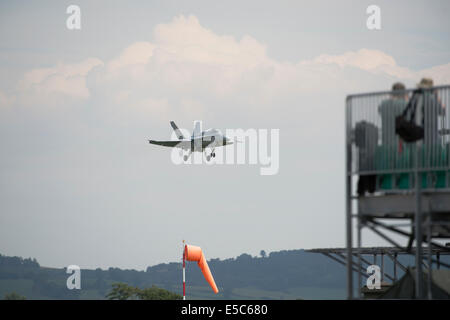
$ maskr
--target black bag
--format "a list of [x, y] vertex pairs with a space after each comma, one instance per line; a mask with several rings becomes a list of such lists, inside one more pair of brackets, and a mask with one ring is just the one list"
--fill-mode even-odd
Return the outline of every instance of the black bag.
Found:
[[[414, 91], [412, 96], [404, 110], [402, 114], [396, 117], [395, 122], [395, 132], [406, 142], [414, 142], [424, 138], [424, 130], [423, 126], [417, 125], [415, 121], [415, 115], [419, 96], [423, 90], [419, 89]], [[409, 110], [409, 119], [407, 116]]]

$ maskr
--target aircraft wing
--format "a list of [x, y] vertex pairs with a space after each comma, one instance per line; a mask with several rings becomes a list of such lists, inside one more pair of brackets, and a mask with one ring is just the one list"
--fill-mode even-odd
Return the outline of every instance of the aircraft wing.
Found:
[[202, 137], [191, 140], [181, 140], [177, 141], [172, 140], [168, 141], [161, 141], [149, 140], [150, 145], [151, 144], [169, 147], [175, 147], [185, 149], [187, 150], [193, 148], [197, 149], [198, 148], [196, 147], [201, 145], [202, 149], [205, 148], [214, 142], [214, 137], [203, 139], [201, 138]]
[[189, 149], [191, 144], [190, 141], [172, 141], [174, 140], [168, 141], [161, 141], [149, 140], [149, 143], [152, 144], [169, 147], [176, 147], [185, 149]]

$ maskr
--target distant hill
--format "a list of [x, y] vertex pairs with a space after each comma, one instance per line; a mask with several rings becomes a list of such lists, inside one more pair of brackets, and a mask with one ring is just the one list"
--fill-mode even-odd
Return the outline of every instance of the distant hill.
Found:
[[[245, 253], [235, 258], [223, 260], [213, 259], [208, 262], [219, 288], [219, 294], [214, 295], [204, 280], [199, 268], [192, 262], [188, 262], [186, 272], [187, 296], [190, 299], [345, 299], [345, 285], [346, 277], [345, 268], [332, 260], [316, 253], [309, 253], [302, 250], [271, 252], [267, 257], [253, 257]], [[110, 290], [113, 283], [121, 282], [142, 288], [155, 286], [181, 294], [182, 271], [180, 263], [161, 264], [150, 267], [145, 271], [127, 270], [116, 268], [88, 270], [81, 269], [81, 290], [68, 290], [66, 286], [67, 274], [64, 269], [41, 267], [35, 259], [27, 259], [0, 255], [0, 299], [8, 293], [14, 292], [29, 299], [103, 299]], [[393, 264], [386, 258], [385, 269], [390, 271]]]

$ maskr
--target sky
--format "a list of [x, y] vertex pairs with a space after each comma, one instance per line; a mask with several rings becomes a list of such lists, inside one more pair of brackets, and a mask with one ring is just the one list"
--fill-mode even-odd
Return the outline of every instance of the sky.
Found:
[[[411, 89], [425, 76], [433, 78], [437, 85], [450, 84], [450, 22], [446, 16], [450, 8], [449, 1], [196, 1], [2, 1], [0, 8], [0, 254], [36, 258], [43, 266], [64, 267], [74, 263], [82, 268], [115, 267], [142, 270], [151, 265], [181, 260], [181, 240], [201, 246], [208, 258], [231, 258], [246, 252], [257, 256], [262, 249], [267, 252], [292, 249], [345, 246], [344, 112], [346, 95], [354, 93], [389, 90], [393, 82], [401, 81]], [[176, 165], [171, 162], [171, 149], [148, 145], [147, 139], [169, 140], [172, 133], [170, 120], [191, 131], [194, 120], [202, 120], [204, 128], [280, 130], [279, 173], [271, 176], [260, 176], [260, 165]], [[66, 8], [74, 3], [81, 8], [81, 30], [68, 30]], [[366, 8], [373, 3], [381, 8], [381, 30], [368, 30]], [[384, 245], [380, 238], [365, 232], [365, 245]]]

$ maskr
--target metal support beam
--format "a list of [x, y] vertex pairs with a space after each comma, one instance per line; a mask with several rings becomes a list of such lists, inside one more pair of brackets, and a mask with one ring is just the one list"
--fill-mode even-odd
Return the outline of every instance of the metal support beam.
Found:
[[422, 223], [421, 200], [421, 184], [419, 172], [419, 146], [419, 142], [416, 142], [415, 147], [415, 170], [414, 174], [415, 188], [415, 200], [416, 204], [415, 213], [415, 230], [416, 253], [415, 251], [416, 279], [415, 283], [416, 295], [416, 299], [421, 299], [424, 297], [423, 292], [423, 284], [422, 279], [423, 275], [422, 268], [422, 228], [421, 223]]
[[[404, 236], [409, 237], [407, 238], [413, 237], [413, 241], [414, 239], [414, 231], [413, 233], [409, 233], [391, 226], [380, 222], [375, 220], [370, 220], [371, 223], [389, 230]], [[433, 246], [433, 247], [441, 249], [445, 251], [450, 251], [450, 248], [439, 244], [435, 242], [431, 242]], [[425, 239], [422, 238], [426, 243], [427, 241], [426, 237]], [[408, 246], [410, 250], [412, 246], [408, 245]]]
[[438, 271], [440, 268], [440, 253], [437, 253], [436, 257], [437, 259], [436, 258], [437, 266]]
[[[369, 262], [369, 261], [362, 257], [362, 254], [361, 256], [361, 261], [368, 265], [368, 266], [374, 264]], [[355, 256], [357, 256], [357, 254], [352, 254]]]
[[346, 126], [345, 130], [346, 142], [346, 173], [345, 171], [346, 179], [346, 236], [347, 258], [347, 299], [353, 299], [353, 284], [352, 261], [352, 217], [351, 198], [352, 194], [351, 181], [352, 177], [351, 170], [352, 154], [351, 150], [352, 146], [351, 135], [351, 100], [347, 98], [346, 113]]
[[358, 251], [357, 256], [358, 260], [358, 298], [361, 299], [361, 295], [362, 293], [360, 288], [362, 287], [362, 273], [363, 267], [362, 269], [361, 251], [360, 253], [361, 249], [362, 227], [361, 220], [358, 216], [357, 223], [357, 247]]
[[[324, 255], [341, 264], [342, 265], [347, 267], [346, 261], [345, 257], [343, 260], [341, 260], [335, 257], [328, 253], [321, 253]], [[351, 268], [353, 272], [358, 272], [358, 270], [357, 268], [352, 266]], [[366, 277], [366, 278], [369, 276], [363, 273], [362, 275]]]
[[381, 232], [382, 231], [377, 230], [374, 226], [368, 225], [368, 226], [370, 229], [381, 237], [395, 246], [399, 248], [403, 247], [402, 246], [393, 240], [391, 239], [386, 235]]
[[401, 264], [398, 260], [397, 255], [397, 253], [393, 254], [395, 255], [393, 256], [389, 253], [386, 254], [392, 259], [390, 260], [394, 261], [394, 265], [398, 265], [402, 270], [402, 271], [406, 272], [407, 270], [407, 268]]
[[[335, 253], [335, 255], [340, 257], [342, 260], [343, 261], [348, 261], [347, 257], [344, 254], [340, 253]], [[360, 270], [357, 262], [356, 262], [352, 260], [352, 269], [353, 267], [355, 271], [356, 271]]]
[[430, 210], [427, 216], [427, 234], [428, 250], [427, 254], [428, 266], [428, 272], [427, 277], [428, 275], [427, 288], [427, 296], [430, 301], [432, 298], [432, 253], [431, 232], [431, 214]]
[[397, 281], [397, 255], [395, 252], [394, 256], [393, 260], [392, 258], [394, 265], [393, 264], [394, 271], [394, 282]]

